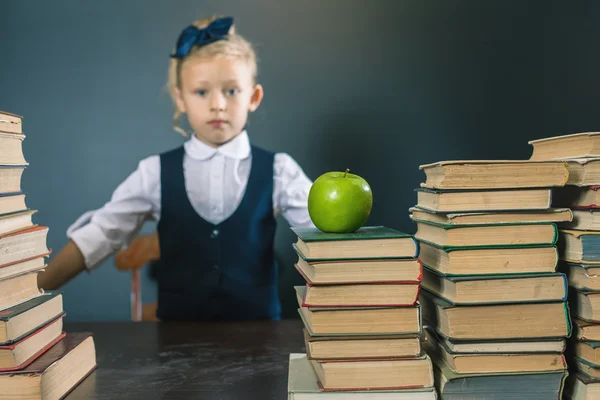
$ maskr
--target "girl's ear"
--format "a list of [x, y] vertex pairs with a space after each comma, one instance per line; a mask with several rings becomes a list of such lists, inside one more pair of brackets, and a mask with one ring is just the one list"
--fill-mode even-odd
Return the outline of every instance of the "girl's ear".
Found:
[[249, 106], [249, 110], [250, 112], [254, 112], [259, 106], [262, 100], [264, 95], [264, 91], [262, 85], [258, 84], [256, 84], [253, 88]]
[[173, 97], [175, 100], [177, 107], [178, 111], [182, 113], [186, 113], [186, 109], [185, 104], [182, 97], [181, 92], [179, 88], [176, 87], [172, 89]]

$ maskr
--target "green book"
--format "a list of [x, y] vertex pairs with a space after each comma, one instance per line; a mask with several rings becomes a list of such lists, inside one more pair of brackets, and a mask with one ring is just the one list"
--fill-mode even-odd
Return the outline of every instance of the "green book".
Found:
[[570, 348], [571, 352], [577, 357], [581, 359], [586, 361], [587, 363], [595, 368], [600, 368], [600, 362], [598, 359], [597, 349], [600, 348], [600, 342], [596, 341], [573, 341], [572, 345]]
[[501, 373], [459, 374], [454, 372], [442, 361], [432, 357], [436, 387], [443, 400], [517, 399], [538, 400], [561, 400], [566, 380], [569, 374], [568, 370], [518, 373]]
[[427, 290], [455, 305], [484, 304], [500, 304], [523, 303], [550, 302], [566, 301], [568, 290], [566, 275], [561, 273], [519, 274], [493, 275], [486, 276], [484, 275], [446, 276], [435, 270], [425, 266], [423, 272], [422, 288]]
[[540, 273], [556, 272], [556, 268], [558, 260], [558, 252], [556, 246], [520, 247], [484, 248], [442, 248], [434, 244], [420, 242], [419, 258], [423, 264], [446, 275], [476, 275]]
[[12, 307], [0, 311], [0, 346], [9, 345], [22, 339], [45, 325], [51, 320], [58, 318], [64, 314], [63, 305], [62, 293], [58, 291], [53, 292], [46, 292], [27, 301], [18, 304]]
[[368, 226], [351, 233], [324, 233], [315, 228], [291, 228], [298, 238], [294, 246], [304, 259], [309, 261], [326, 260], [378, 259], [405, 258], [416, 258], [418, 254], [418, 244], [412, 235], [382, 226]]
[[455, 305], [435, 295], [423, 287], [419, 299], [422, 306], [424, 323], [433, 326], [444, 337], [454, 341], [475, 340], [481, 341], [492, 340], [549, 338], [561, 338], [570, 337], [572, 326], [567, 302], [526, 303], [520, 304], [497, 304]]
[[444, 249], [455, 248], [485, 248], [524, 247], [536, 247], [556, 244], [558, 237], [558, 230], [556, 225], [552, 223], [534, 224], [488, 224], [476, 226], [470, 225], [451, 225], [430, 221], [415, 221], [417, 226], [416, 239]]
[[594, 381], [600, 383], [600, 368], [597, 366], [582, 358], [575, 355], [571, 355], [568, 351], [567, 356], [571, 356], [570, 363], [570, 367], [578, 373], [582, 374], [588, 383]]

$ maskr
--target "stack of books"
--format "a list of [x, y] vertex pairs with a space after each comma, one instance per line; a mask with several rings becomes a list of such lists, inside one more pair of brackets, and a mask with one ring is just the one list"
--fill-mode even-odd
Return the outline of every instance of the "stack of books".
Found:
[[431, 400], [436, 398], [431, 360], [422, 350], [420, 335], [422, 331], [421, 308], [417, 301], [422, 277], [422, 266], [417, 258], [418, 246], [413, 236], [382, 226], [368, 226], [348, 234], [323, 233], [315, 228], [292, 228], [298, 238], [294, 246], [298, 256], [297, 269], [306, 281], [306, 286], [295, 287], [299, 306], [298, 311], [303, 321], [306, 354], [290, 354], [289, 367], [288, 398], [297, 400], [319, 398], [344, 399], [392, 399]]
[[571, 210], [551, 208], [552, 188], [564, 186], [569, 178], [567, 164], [560, 161], [480, 161], [449, 161], [421, 166], [426, 175], [426, 180], [417, 191], [417, 205], [409, 210], [417, 228], [415, 236], [420, 243], [420, 256], [424, 269], [421, 299], [427, 340], [423, 345], [435, 364], [436, 385], [442, 399], [560, 399], [568, 372], [564, 355], [565, 339], [570, 336], [571, 327], [566, 299], [567, 287], [565, 274], [557, 272], [558, 254], [556, 245], [558, 236], [557, 224], [573, 220]]
[[600, 398], [600, 191], [600, 132], [588, 132], [541, 139], [529, 142], [533, 147], [532, 159], [541, 160], [561, 160], [568, 164], [570, 176], [566, 187], [554, 189], [554, 204], [571, 208], [573, 212], [573, 220], [560, 225], [559, 251], [561, 260], [559, 269], [567, 275], [570, 288], [569, 301], [574, 328], [574, 335], [568, 346], [568, 362], [572, 372], [565, 389], [566, 397], [572, 400], [596, 399]]
[[24, 158], [22, 144], [25, 137], [22, 130], [22, 116], [0, 111], [0, 389], [0, 399], [57, 399], [65, 395], [93, 370], [96, 364], [94, 341], [90, 333], [64, 333], [63, 328], [64, 314], [62, 296], [59, 292], [45, 292], [38, 287], [37, 278], [45, 266], [45, 258], [51, 253], [46, 244], [48, 227], [35, 225], [32, 216], [36, 211], [28, 208], [21, 187], [21, 178], [28, 164]]

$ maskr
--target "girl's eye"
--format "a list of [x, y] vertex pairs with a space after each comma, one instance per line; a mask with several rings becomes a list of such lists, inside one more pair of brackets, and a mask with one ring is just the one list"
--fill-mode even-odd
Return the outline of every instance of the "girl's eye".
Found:
[[227, 95], [232, 96], [238, 94], [239, 90], [237, 89], [228, 89], [227, 91]]
[[196, 93], [200, 96], [205, 96], [206, 94], [206, 90], [197, 90]]

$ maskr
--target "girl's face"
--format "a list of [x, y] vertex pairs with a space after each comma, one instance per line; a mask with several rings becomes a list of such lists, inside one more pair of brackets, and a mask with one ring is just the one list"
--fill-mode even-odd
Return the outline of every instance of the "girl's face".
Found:
[[189, 122], [197, 138], [212, 147], [217, 147], [229, 141], [238, 135], [243, 129], [247, 121], [248, 113], [257, 110], [263, 96], [262, 85], [254, 84], [251, 67], [244, 61], [230, 57], [218, 56], [216, 57], [192, 57], [184, 61], [180, 73], [180, 87], [175, 89], [175, 96], [178, 108], [182, 113], [186, 113]]

